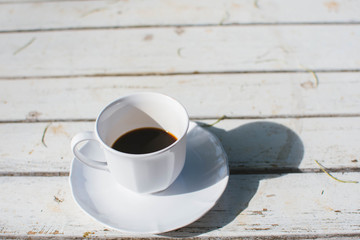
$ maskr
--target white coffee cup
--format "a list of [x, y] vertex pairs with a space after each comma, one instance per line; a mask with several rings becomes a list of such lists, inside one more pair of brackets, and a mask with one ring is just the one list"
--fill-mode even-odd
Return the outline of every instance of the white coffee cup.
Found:
[[[156, 93], [136, 93], [121, 98], [114, 101], [105, 107], [98, 116], [95, 125], [95, 131], [81, 132], [74, 136], [71, 142], [71, 147], [75, 157], [87, 165], [91, 167], [110, 172], [114, 179], [124, 187], [138, 193], [152, 193], [164, 190], [172, 184], [178, 176], [183, 168], [185, 162], [186, 150], [186, 135], [189, 123], [188, 115], [184, 107], [174, 99], [162, 94]], [[177, 139], [174, 143], [167, 147], [154, 152], [143, 154], [132, 154], [121, 152], [111, 148], [112, 144], [122, 135], [132, 130], [146, 127], [151, 127], [160, 128], [173, 134]], [[92, 159], [92, 157], [82, 153], [77, 147], [78, 144], [86, 141], [96, 141], [98, 146], [104, 153], [106, 159]]]

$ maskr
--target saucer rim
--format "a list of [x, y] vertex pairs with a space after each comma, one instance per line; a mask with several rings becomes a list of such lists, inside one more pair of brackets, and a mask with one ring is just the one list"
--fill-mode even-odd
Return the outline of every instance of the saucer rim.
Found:
[[[188, 134], [192, 129], [199, 126], [202, 130], [207, 132], [215, 141], [218, 147], [220, 147], [222, 151], [222, 156], [224, 160], [224, 164], [226, 168], [226, 173], [224, 178], [220, 180], [217, 184], [221, 184], [222, 188], [217, 197], [216, 201], [213, 202], [205, 212], [184, 224], [182, 224], [174, 228], [171, 228], [164, 231], [155, 230], [153, 231], [131, 231], [124, 229], [122, 229], [111, 226], [96, 218], [86, 211], [79, 202], [79, 201], [74, 192], [72, 181], [74, 160], [86, 167], [90, 167], [83, 163], [75, 157], [72, 158], [70, 172], [68, 179], [71, 191], [72, 196], [74, 200], [80, 209], [88, 216], [96, 222], [101, 224], [106, 227], [123, 233], [132, 234], [134, 233], [143, 235], [146, 234], [159, 234], [174, 231], [181, 228], [185, 227], [195, 222], [201, 218], [205, 215], [218, 203], [225, 191], [227, 187], [229, 180], [230, 174], [228, 161], [228, 157], [219, 139], [213, 134], [209, 131], [200, 126], [197, 122], [189, 121]], [[142, 197], [142, 194], [138, 194], [137, 193], [138, 197]], [[124, 188], [123, 191], [131, 191]]]

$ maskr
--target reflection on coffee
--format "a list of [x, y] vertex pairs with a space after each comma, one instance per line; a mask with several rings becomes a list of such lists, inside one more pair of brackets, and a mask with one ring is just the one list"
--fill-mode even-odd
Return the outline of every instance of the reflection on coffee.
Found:
[[126, 153], [135, 154], [144, 154], [154, 152], [160, 150], [169, 146], [178, 139], [172, 134], [162, 129], [158, 128], [147, 127], [145, 128], [141, 128], [130, 131], [121, 136], [116, 140], [112, 146], [112, 148], [118, 151]]

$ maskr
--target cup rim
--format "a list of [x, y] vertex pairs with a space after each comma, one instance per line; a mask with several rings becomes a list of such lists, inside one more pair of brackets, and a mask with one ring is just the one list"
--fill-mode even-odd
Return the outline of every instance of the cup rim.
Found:
[[[114, 100], [105, 106], [100, 112], [96, 120], [95, 125], [95, 133], [97, 138], [101, 144], [106, 150], [111, 152], [112, 153], [124, 156], [130, 158], [140, 158], [149, 157], [160, 154], [169, 150], [170, 149], [186, 136], [189, 126], [189, 116], [187, 111], [185, 107], [180, 102], [173, 98], [167, 95], [159, 93], [153, 92], [138, 92], [136, 93], [128, 94]], [[99, 135], [98, 130], [98, 126], [99, 120], [103, 113], [109, 108], [121, 100], [122, 100], [126, 98], [134, 96], [135, 95], [156, 95], [161, 96], [167, 98], [176, 103], [180, 105], [184, 112], [187, 120], [185, 129], [181, 136], [173, 143], [170, 145], [164, 148], [154, 152], [142, 154], [135, 154], [127, 153], [116, 150], [112, 148], [103, 141]]]

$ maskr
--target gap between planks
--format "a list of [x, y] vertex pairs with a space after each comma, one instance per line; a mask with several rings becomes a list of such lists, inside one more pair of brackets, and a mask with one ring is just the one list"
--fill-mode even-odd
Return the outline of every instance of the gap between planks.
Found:
[[[303, 169], [295, 168], [281, 168], [277, 169], [231, 169], [230, 172], [231, 175], [275, 175], [296, 174], [300, 173], [304, 174], [311, 173], [316, 173], [323, 174], [323, 171], [319, 168], [307, 168]], [[68, 171], [56, 172], [44, 172], [37, 171], [33, 172], [0, 172], [0, 177], [67, 177], [70, 175]], [[348, 167], [346, 168], [326, 168], [327, 172], [333, 173], [352, 172], [360, 172], [360, 168], [358, 167], [352, 168]]]
[[[222, 116], [190, 117], [189, 119], [193, 121], [200, 120], [217, 120], [221, 117], [221, 120], [229, 119], [234, 120], [254, 120], [277, 119], [294, 119], [317, 118], [344, 118], [360, 117], [360, 113], [351, 113], [347, 114], [305, 114], [299, 115], [295, 114], [291, 115], [260, 115], [262, 116], [256, 115], [232, 116], [230, 117], [226, 116]], [[75, 119], [34, 119], [36, 120], [29, 119], [7, 120], [0, 120], [0, 124], [15, 123], [35, 123], [58, 122], [94, 122], [97, 120], [94, 118], [87, 118], [85, 119], [79, 118]]]
[[[245, 236], [221, 237], [221, 239], [231, 240], [233, 239], [252, 240], [256, 239], [269, 240], [279, 239], [277, 240], [289, 240], [312, 239], [326, 239], [330, 240], [332, 239], [339, 240], [343, 239], [350, 240], [358, 240], [360, 237], [360, 233], [340, 233], [338, 234], [302, 234], [280, 235], [259, 235], [251, 236], [253, 235]], [[79, 236], [59, 236], [53, 237], [55, 236], [32, 236], [29, 238], [29, 235], [0, 235], [3, 239], [75, 239], [79, 239]], [[97, 239], [116, 240], [120, 238], [115, 236], [114, 237], [106, 236], [95, 236], [90, 239]], [[145, 236], [140, 239], [145, 239], [152, 240], [164, 238], [163, 236], [155, 235], [152, 237], [148, 237]], [[200, 237], [202, 238], [196, 237], [197, 238], [191, 237], [186, 237], [182, 239], [204, 239], [202, 240], [211, 239], [220, 239], [213, 237]], [[139, 237], [121, 237], [122, 240], [132, 240], [139, 239]], [[201, 227], [197, 227], [198, 229]]]
[[[0, 80], [24, 80], [28, 79], [30, 80], [37, 79], [35, 80], [46, 79], [56, 79], [79, 78], [90, 78], [119, 77], [135, 77], [158, 76], [177, 76], [200, 75], [217, 75], [222, 74], [226, 75], [241, 74], [268, 74], [291, 73], [309, 73], [309, 70], [305, 69], [294, 69], [290, 70], [267, 70], [259, 71], [261, 70], [247, 71], [205, 71], [183, 72], [154, 72], [132, 73], [122, 73], [100, 74], [86, 74], [64, 75], [50, 75], [28, 76], [0, 76]], [[358, 69], [311, 69], [311, 72], [318, 73], [356, 73], [360, 72], [360, 68]]]
[[0, 4], [28, 4], [41, 3], [45, 3], [62, 2], [93, 2], [98, 1], [100, 2], [104, 0], [22, 0], [24, 1], [18, 0], [20, 1], [1, 1]]
[[0, 34], [19, 33], [43, 32], [66, 31], [80, 31], [103, 30], [110, 30], [133, 29], [138, 29], [161, 28], [173, 28], [184, 27], [188, 28], [205, 27], [219, 27], [219, 26], [223, 27], [259, 26], [275, 26], [300, 25], [304, 26], [311, 25], [311, 26], [316, 25], [360, 25], [360, 22], [355, 21], [353, 22], [271, 22], [237, 23], [212, 24], [172, 24], [166, 25], [168, 24], [160, 25], [140, 25], [118, 26], [103, 26], [81, 27], [70, 27], [48, 28], [31, 29], [15, 30], [0, 30]]

